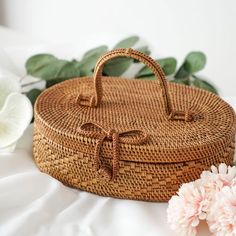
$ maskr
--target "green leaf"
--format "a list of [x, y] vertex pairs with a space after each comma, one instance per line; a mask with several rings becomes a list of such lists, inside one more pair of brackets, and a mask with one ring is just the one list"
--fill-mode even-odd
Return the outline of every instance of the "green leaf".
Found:
[[136, 50], [143, 53], [147, 55], [150, 55], [151, 52], [150, 51], [148, 47], [149, 46], [144, 46], [142, 47], [137, 48], [134, 50]]
[[83, 68], [80, 72], [80, 75], [81, 77], [86, 76], [92, 76], [93, 75], [93, 71], [91, 70], [83, 70]]
[[151, 80], [157, 80], [157, 78], [153, 75], [148, 75], [150, 76], [146, 75], [148, 76], [141, 77], [137, 79]]
[[41, 54], [31, 57], [26, 63], [26, 65], [27, 73], [35, 77], [45, 80], [49, 80], [61, 78], [71, 78], [80, 76], [79, 66], [80, 66], [79, 62], [75, 61], [76, 60], [71, 61], [61, 60], [51, 55], [47, 54]]
[[97, 61], [101, 55], [108, 51], [108, 47], [104, 45], [103, 46], [97, 47], [86, 52], [82, 58], [81, 62], [80, 63], [80, 69], [86, 71], [88, 71], [94, 69], [95, 66]]
[[137, 36], [132, 36], [130, 37], [129, 37], [119, 42], [115, 45], [114, 49], [121, 48], [130, 48], [132, 47], [139, 41], [139, 37]]
[[32, 76], [37, 77], [44, 80], [50, 80], [56, 78], [57, 78], [58, 75], [63, 67], [66, 65], [67, 61], [60, 60], [56, 60], [56, 61], [51, 62], [45, 65], [39, 69], [35, 70], [34, 73], [31, 73]]
[[[164, 72], [166, 76], [170, 75], [174, 73], [176, 69], [177, 62], [175, 58], [169, 57], [171, 58], [167, 58], [161, 59], [156, 60], [160, 65]], [[147, 77], [154, 74], [152, 72], [147, 66], [144, 66], [144, 67], [140, 69], [136, 76], [136, 77], [140, 78], [141, 77]]]
[[[67, 69], [72, 67], [74, 66], [71, 66], [70, 62], [69, 62], [62, 60], [57, 60], [57, 61], [50, 63], [44, 67], [40, 70], [39, 70], [33, 75], [35, 76], [45, 80], [51, 80], [57, 78], [71, 78], [77, 76], [74, 70], [71, 71]], [[64, 69], [66, 71], [63, 71], [63, 67]], [[78, 74], [79, 76], [79, 71]]]
[[176, 79], [184, 79], [189, 77], [190, 75], [190, 73], [185, 70], [184, 66], [181, 66], [177, 72], [174, 76]]
[[42, 69], [44, 67], [50, 63], [51, 63], [57, 60], [58, 59], [54, 56], [50, 54], [38, 54], [29, 58], [26, 62], [25, 66], [28, 74], [32, 75], [36, 73], [37, 71]]
[[31, 102], [31, 103], [33, 107], [37, 98], [40, 94], [42, 91], [38, 89], [35, 89], [35, 88], [31, 90], [26, 93], [27, 98], [28, 97]]
[[137, 78], [139, 78], [151, 76], [153, 75], [153, 73], [150, 68], [145, 65], [146, 66], [144, 66], [140, 69], [136, 75]]
[[180, 78], [178, 79], [174, 79], [170, 81], [176, 83], [181, 84], [190, 85], [190, 80], [187, 78]]
[[62, 62], [61, 66], [62, 65], [60, 69], [55, 75], [55, 77], [53, 76], [51, 77], [58, 78], [73, 78], [78, 77], [80, 76], [80, 72], [79, 67], [80, 69], [80, 63], [76, 61], [70, 61], [72, 62], [65, 61], [67, 62], [63, 64]]
[[194, 75], [193, 85], [196, 87], [209, 91], [215, 94], [218, 94], [217, 90], [213, 85], [202, 79], [201, 79]]
[[158, 59], [157, 62], [159, 63], [163, 70], [166, 76], [173, 74], [175, 72], [177, 63], [176, 59], [172, 57], [168, 57], [170, 58]]
[[205, 67], [206, 61], [206, 57], [204, 53], [200, 52], [190, 52], [187, 56], [185, 60], [184, 65], [185, 70], [191, 74], [192, 74], [201, 70]]
[[[136, 50], [143, 53], [147, 55], [150, 55], [151, 52], [150, 51], [148, 47], [149, 46], [144, 46], [142, 47], [137, 48], [134, 50]], [[134, 63], [140, 63], [140, 61], [134, 59]]]
[[56, 78], [52, 80], [47, 80], [46, 83], [46, 88], [48, 88], [58, 83], [60, 83], [68, 79], [69, 78]]
[[133, 59], [132, 58], [120, 57], [119, 58], [115, 58], [111, 60], [107, 63], [105, 65], [103, 71], [103, 73], [109, 76], [120, 76], [129, 68], [133, 61]]
[[108, 48], [106, 45], [103, 45], [92, 49], [88, 51], [83, 55], [82, 60], [98, 54], [102, 55], [103, 53], [107, 52]]
[[186, 78], [193, 74], [194, 73], [201, 70], [205, 67], [206, 61], [206, 57], [204, 53], [200, 52], [190, 52], [186, 57], [184, 62], [177, 72], [174, 77], [178, 79], [179, 78]]

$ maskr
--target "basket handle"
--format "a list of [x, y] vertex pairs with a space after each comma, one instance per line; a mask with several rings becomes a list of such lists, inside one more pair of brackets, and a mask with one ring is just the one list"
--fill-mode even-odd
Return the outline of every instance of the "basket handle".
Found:
[[192, 120], [192, 115], [190, 111], [185, 112], [183, 111], [173, 111], [172, 105], [169, 94], [167, 84], [164, 73], [159, 64], [150, 57], [140, 52], [130, 48], [124, 48], [122, 49], [116, 49], [106, 53], [99, 58], [95, 67], [93, 76], [94, 80], [94, 85], [95, 93], [93, 96], [89, 95], [81, 94], [77, 97], [77, 101], [78, 101], [80, 105], [86, 106], [95, 107], [99, 106], [102, 100], [103, 94], [102, 79], [102, 73], [105, 63], [114, 58], [119, 57], [130, 57], [144, 63], [145, 65], [149, 67], [155, 76], [157, 78], [160, 80], [160, 84], [163, 96], [164, 103], [165, 109], [167, 116], [171, 119], [183, 120], [188, 121]]

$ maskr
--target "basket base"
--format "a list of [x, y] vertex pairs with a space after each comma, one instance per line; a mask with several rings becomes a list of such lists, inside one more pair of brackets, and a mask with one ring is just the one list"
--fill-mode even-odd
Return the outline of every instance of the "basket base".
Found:
[[[50, 145], [47, 140], [39, 133], [35, 130], [33, 148], [33, 152], [35, 160], [40, 170], [52, 176], [68, 186], [90, 192], [98, 195], [123, 199], [127, 199], [147, 201], [164, 202], [169, 200], [177, 191], [182, 184], [198, 179], [202, 171], [209, 169], [211, 165], [217, 165], [223, 162], [229, 165], [233, 164], [234, 151], [230, 152], [228, 156], [224, 157], [212, 156], [208, 158], [193, 161], [177, 163], [161, 163], [157, 164], [153, 163], [143, 163], [124, 161], [119, 161], [119, 172], [117, 176], [113, 181], [105, 182], [97, 177], [93, 156], [88, 155], [70, 150], [66, 150], [67, 156], [64, 155], [65, 151], [63, 147], [58, 147], [56, 148]], [[110, 165], [111, 160], [105, 159], [103, 164]]]

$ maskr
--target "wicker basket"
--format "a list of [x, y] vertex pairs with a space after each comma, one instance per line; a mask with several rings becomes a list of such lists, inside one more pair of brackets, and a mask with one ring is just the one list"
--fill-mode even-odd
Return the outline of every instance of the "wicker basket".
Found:
[[[225, 163], [229, 165], [233, 162], [236, 122], [234, 110], [219, 97], [209, 92], [186, 86], [167, 82], [163, 72], [158, 64], [149, 57], [137, 51], [130, 49], [118, 49], [107, 53], [98, 60], [93, 78], [86, 77], [69, 80], [54, 86], [44, 91], [37, 100], [35, 107], [34, 140], [33, 146], [34, 158], [40, 170], [51, 175], [67, 185], [101, 195], [120, 198], [153, 201], [167, 201], [177, 190], [182, 183], [196, 180], [202, 171], [209, 168], [212, 164]], [[133, 58], [146, 64], [153, 72], [158, 80], [155, 81], [106, 77], [102, 77], [103, 64], [111, 59], [119, 56]]]

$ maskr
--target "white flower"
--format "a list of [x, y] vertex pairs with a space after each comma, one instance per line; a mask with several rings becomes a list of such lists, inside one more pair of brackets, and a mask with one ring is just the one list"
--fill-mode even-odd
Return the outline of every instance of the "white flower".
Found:
[[217, 236], [236, 236], [236, 186], [231, 187], [227, 186], [217, 193], [212, 207], [208, 217], [208, 223], [210, 227], [211, 232], [212, 232]]
[[210, 202], [204, 188], [199, 185], [200, 181], [196, 181], [182, 185], [177, 194], [177, 196], [174, 196], [170, 199], [168, 209], [167, 208], [168, 221], [170, 224], [172, 229], [179, 233], [180, 235], [187, 236], [192, 236], [196, 235], [197, 231], [197, 227], [201, 220], [206, 219], [207, 213], [209, 209]]
[[0, 152], [10, 149], [10, 147], [14, 146], [17, 140], [20, 138], [32, 119], [32, 107], [30, 102], [26, 96], [20, 93], [20, 84], [13, 77], [9, 76], [5, 76], [1, 75], [0, 78]]

